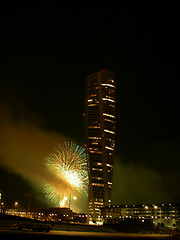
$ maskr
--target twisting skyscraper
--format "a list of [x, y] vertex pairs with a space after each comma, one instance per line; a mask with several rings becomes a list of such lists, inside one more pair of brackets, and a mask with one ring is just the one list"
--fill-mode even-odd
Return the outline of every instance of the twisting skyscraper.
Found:
[[113, 158], [115, 146], [115, 78], [114, 73], [104, 69], [91, 75], [87, 79], [85, 94], [85, 129], [86, 141], [85, 145], [89, 156], [89, 190], [88, 211], [89, 221], [96, 222], [100, 221], [100, 208], [107, 205], [111, 204], [111, 193], [112, 185], [113, 167], [114, 163]]

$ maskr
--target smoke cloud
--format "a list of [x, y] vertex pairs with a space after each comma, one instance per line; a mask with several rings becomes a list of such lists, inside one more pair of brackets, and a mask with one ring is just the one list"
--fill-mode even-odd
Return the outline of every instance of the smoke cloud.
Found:
[[113, 181], [112, 198], [112, 203], [116, 205], [123, 204], [132, 204], [153, 203], [157, 203], [169, 201], [169, 197], [163, 187], [162, 180], [162, 176], [157, 172], [153, 169], [148, 168], [143, 166], [136, 166], [132, 164], [126, 164], [122, 162], [116, 158], [115, 161]]
[[[42, 185], [48, 185], [52, 187], [57, 186], [62, 192], [72, 191], [71, 187], [65, 182], [59, 178], [56, 174], [49, 170], [46, 164], [46, 159], [50, 153], [52, 153], [57, 144], [67, 140], [67, 137], [64, 136], [51, 131], [44, 130], [43, 128], [39, 127], [39, 121], [33, 119], [38, 119], [34, 115], [29, 113], [27, 115], [27, 110], [15, 111], [18, 110], [11, 107], [1, 103], [0, 106], [0, 161], [1, 165], [5, 166], [8, 170], [20, 175], [24, 178], [31, 182], [38, 191], [42, 191]], [[73, 204], [73, 209], [79, 211], [85, 211], [87, 204], [83, 196], [78, 196], [78, 202]]]
[[54, 132], [50, 132], [43, 130], [39, 127], [33, 124], [29, 121], [16, 113], [13, 109], [5, 105], [1, 105], [0, 108], [0, 154], [1, 164], [12, 169], [16, 172], [36, 183], [40, 180], [41, 181], [47, 181], [48, 176], [46, 166], [45, 168], [44, 160], [47, 155], [52, 149], [56, 143], [65, 139], [66, 138]]
[[[27, 110], [20, 109], [20, 111], [16, 109], [1, 103], [0, 106], [0, 164], [4, 166], [11, 171], [20, 175], [31, 182], [37, 187], [41, 188], [42, 184], [48, 184], [55, 185], [57, 182], [56, 176], [48, 170], [45, 163], [45, 159], [53, 150], [56, 144], [67, 139], [66, 137], [55, 132], [44, 130], [40, 125], [39, 121], [33, 119], [38, 119], [31, 113], [27, 114]], [[166, 178], [167, 174], [163, 176], [154, 169], [125, 163], [116, 158], [115, 163], [113, 180], [112, 199], [112, 204], [127, 204], [150, 203], [154, 202], [155, 203], [169, 201], [170, 195], [174, 196], [170, 190], [172, 185], [170, 180]], [[87, 199], [82, 199], [80, 195], [79, 197], [82, 201], [78, 201], [79, 207], [78, 206], [79, 211], [85, 211]], [[168, 191], [164, 188], [165, 185], [169, 186]]]
[[28, 114], [28, 118], [22, 115], [22, 108], [21, 112], [17, 111], [11, 107], [4, 104], [0, 104], [0, 163], [8, 169], [13, 172], [22, 176], [26, 179], [30, 181], [37, 188], [41, 189], [43, 184], [48, 184], [51, 186], [58, 185], [59, 183], [63, 192], [63, 187], [67, 187], [65, 182], [60, 183], [60, 180], [57, 181], [57, 178], [53, 172], [48, 169], [45, 162], [46, 157], [53, 151], [55, 146], [59, 143], [68, 139], [64, 136], [54, 132], [45, 130], [39, 126], [39, 122], [31, 121], [35, 118], [32, 114]]

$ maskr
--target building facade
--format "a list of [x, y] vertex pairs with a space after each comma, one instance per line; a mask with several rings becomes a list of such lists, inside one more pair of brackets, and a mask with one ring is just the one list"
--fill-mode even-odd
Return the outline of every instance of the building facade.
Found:
[[167, 204], [161, 203], [163, 204], [157, 204], [135, 205], [127, 205], [109, 206], [103, 207], [101, 210], [101, 219], [102, 217], [104, 223], [117, 223], [126, 219], [139, 219], [143, 221], [148, 219], [152, 221], [155, 225], [162, 224], [167, 227], [175, 227], [180, 228], [180, 204], [171, 203]]
[[114, 163], [113, 158], [115, 147], [115, 82], [115, 78], [114, 73], [106, 70], [102, 70], [91, 75], [87, 78], [85, 94], [85, 111], [84, 115], [85, 119], [85, 135], [86, 137], [85, 144], [89, 158], [89, 191], [88, 210], [89, 222], [95, 222], [97, 223], [100, 219], [100, 208], [107, 205], [111, 204], [111, 193], [112, 185], [113, 169]]
[[0, 190], [0, 214], [2, 211], [2, 190]]

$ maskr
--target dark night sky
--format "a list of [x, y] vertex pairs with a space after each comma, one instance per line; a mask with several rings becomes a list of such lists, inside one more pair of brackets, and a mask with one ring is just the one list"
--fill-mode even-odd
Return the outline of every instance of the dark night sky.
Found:
[[[28, 6], [12, 6], [3, 10], [1, 25], [0, 107], [4, 122], [0, 121], [0, 133], [7, 119], [8, 122], [7, 133], [12, 125], [18, 129], [19, 123], [22, 119], [47, 134], [52, 132], [58, 135], [67, 137], [82, 145], [84, 141], [83, 132], [83, 107], [85, 80], [88, 75], [105, 67], [116, 74], [117, 117], [116, 122], [117, 135], [116, 144], [116, 159], [117, 167], [114, 176], [114, 185], [113, 200], [115, 204], [122, 203], [132, 203], [154, 201], [172, 201], [176, 202], [180, 201], [179, 190], [179, 162], [180, 154], [179, 147], [180, 139], [179, 90], [178, 86], [179, 76], [179, 4], [175, 4], [132, 6], [122, 6], [118, 9], [106, 7], [95, 11], [88, 12], [65, 10], [54, 4], [36, 5], [35, 2]], [[32, 187], [29, 182], [25, 183], [21, 178], [25, 177], [21, 171], [13, 170], [14, 163], [6, 161], [7, 155], [4, 150], [4, 135], [8, 143], [8, 135], [13, 139], [11, 134], [0, 134], [0, 159], [2, 166], [0, 173], [0, 189], [3, 189], [4, 197], [13, 201], [21, 197], [25, 191], [33, 191]], [[12, 181], [19, 184], [21, 190], [11, 192], [12, 186]], [[16, 132], [18, 141], [22, 143], [27, 132], [20, 136]], [[13, 150], [16, 154], [17, 147], [15, 139]]]

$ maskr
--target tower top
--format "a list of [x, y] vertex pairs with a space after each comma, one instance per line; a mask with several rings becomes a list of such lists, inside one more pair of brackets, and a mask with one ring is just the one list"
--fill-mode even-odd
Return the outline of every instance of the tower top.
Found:
[[104, 68], [105, 69], [102, 69], [98, 72], [108, 72], [108, 70]]

